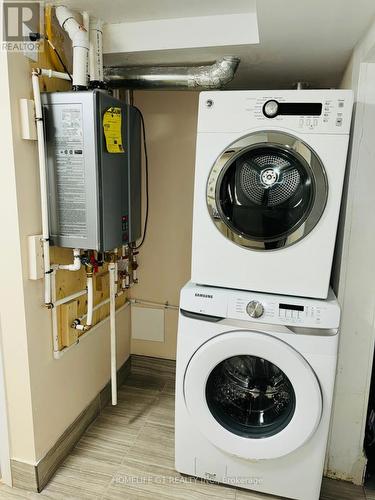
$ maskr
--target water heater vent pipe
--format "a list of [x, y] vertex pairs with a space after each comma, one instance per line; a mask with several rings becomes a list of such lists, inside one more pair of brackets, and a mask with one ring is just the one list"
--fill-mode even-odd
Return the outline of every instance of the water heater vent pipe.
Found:
[[101, 20], [94, 17], [90, 17], [89, 26], [89, 65], [90, 87], [95, 88], [100, 88], [104, 86], [103, 63], [103, 24]]
[[73, 51], [73, 88], [76, 90], [82, 90], [87, 89], [88, 83], [88, 66], [89, 44], [89, 34], [85, 27], [76, 20], [73, 13], [64, 6], [58, 6], [56, 9], [56, 16], [61, 26], [68, 34], [72, 41]]

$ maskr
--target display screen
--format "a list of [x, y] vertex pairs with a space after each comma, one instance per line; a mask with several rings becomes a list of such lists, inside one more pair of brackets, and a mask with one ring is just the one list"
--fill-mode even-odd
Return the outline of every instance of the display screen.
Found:
[[279, 304], [279, 309], [288, 310], [300, 311], [304, 311], [304, 306], [295, 305], [291, 304]]
[[279, 102], [278, 115], [299, 115], [316, 116], [320, 116], [322, 113], [322, 103], [285, 103]]

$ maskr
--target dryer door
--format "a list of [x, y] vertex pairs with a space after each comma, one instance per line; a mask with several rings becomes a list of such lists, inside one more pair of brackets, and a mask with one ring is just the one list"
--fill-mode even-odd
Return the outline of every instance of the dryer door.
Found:
[[187, 408], [193, 420], [203, 435], [217, 447], [230, 454], [249, 459], [269, 459], [284, 456], [299, 448], [312, 436], [320, 422], [322, 411], [322, 397], [320, 387], [314, 371], [303, 357], [286, 343], [268, 334], [252, 331], [241, 330], [222, 333], [208, 341], [195, 352], [186, 369], [184, 380], [184, 395]]
[[251, 134], [237, 141], [226, 149], [216, 161], [210, 172], [207, 187], [207, 204], [210, 215], [217, 228], [229, 239], [242, 246], [259, 250], [273, 250], [291, 245], [302, 239], [315, 227], [323, 213], [327, 201], [328, 185], [324, 167], [318, 156], [309, 146], [299, 139], [286, 133], [266, 131]]

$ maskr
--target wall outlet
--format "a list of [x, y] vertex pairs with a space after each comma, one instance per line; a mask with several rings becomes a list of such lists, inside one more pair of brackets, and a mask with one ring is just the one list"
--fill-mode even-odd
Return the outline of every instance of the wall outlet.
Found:
[[29, 264], [29, 280], [38, 280], [43, 278], [44, 276], [43, 248], [42, 245], [42, 235], [33, 235], [28, 237]]

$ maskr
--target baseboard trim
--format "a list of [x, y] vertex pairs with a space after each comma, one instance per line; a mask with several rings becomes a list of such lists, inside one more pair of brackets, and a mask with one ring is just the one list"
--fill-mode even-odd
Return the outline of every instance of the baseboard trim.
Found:
[[[111, 394], [111, 386], [109, 382], [98, 394], [80, 414], [71, 425], [67, 428], [54, 445], [39, 462], [37, 465], [34, 465], [11, 459], [12, 482], [14, 487], [35, 492], [41, 492], [61, 464], [69, 454], [84, 433], [87, 428], [95, 419], [110, 400]], [[130, 373], [131, 363], [130, 356], [118, 370], [117, 375], [118, 386], [120, 387]]]

